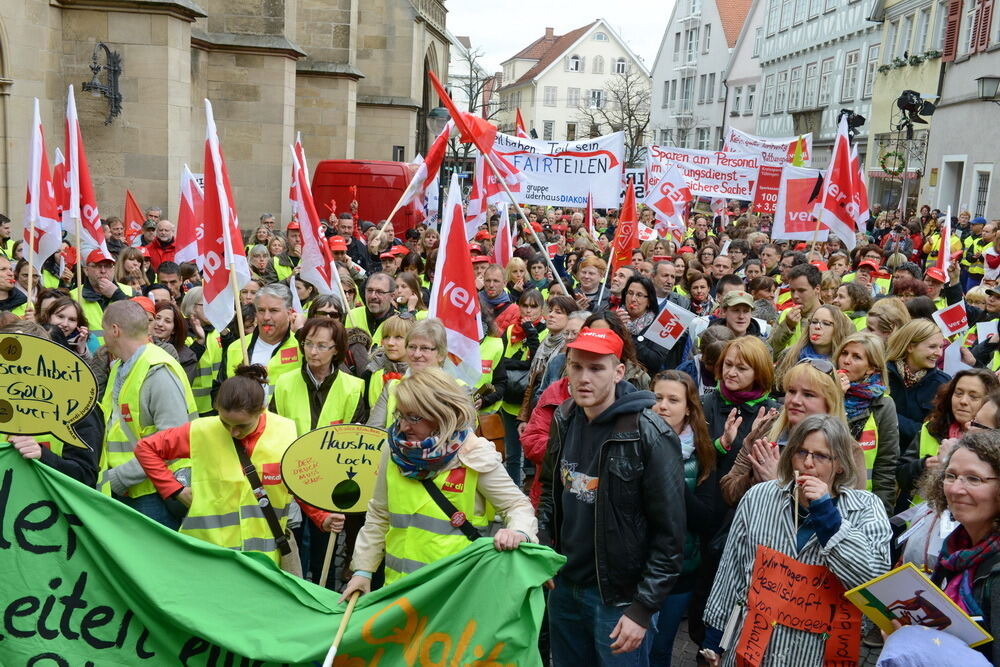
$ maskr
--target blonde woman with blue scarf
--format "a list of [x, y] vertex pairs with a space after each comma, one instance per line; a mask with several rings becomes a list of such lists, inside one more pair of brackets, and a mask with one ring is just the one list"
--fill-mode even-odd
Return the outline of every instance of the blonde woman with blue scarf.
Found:
[[396, 410], [382, 457], [373, 497], [368, 505], [366, 519], [357, 539], [351, 566], [354, 574], [343, 591], [344, 600], [354, 592], [369, 593], [372, 574], [384, 559], [387, 585], [433, 562], [461, 551], [479, 536], [487, 536], [494, 517], [499, 513], [505, 525], [493, 537], [496, 550], [513, 550], [523, 541], [537, 541], [537, 523], [530, 501], [511, 480], [492, 442], [475, 435], [476, 411], [468, 391], [438, 367], [416, 370], [396, 384]]

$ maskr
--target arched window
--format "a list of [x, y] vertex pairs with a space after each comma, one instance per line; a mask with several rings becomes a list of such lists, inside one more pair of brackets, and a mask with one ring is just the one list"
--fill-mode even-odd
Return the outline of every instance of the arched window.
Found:
[[617, 58], [614, 63], [614, 72], [617, 74], [622, 74], [626, 73], [627, 69], [627, 63], [625, 58]]
[[603, 74], [604, 70], [604, 58], [601, 56], [595, 56], [593, 60], [593, 74]]
[[594, 40], [597, 41], [608, 41], [608, 38], [606, 33], [602, 32], [597, 32], [594, 36]]
[[567, 66], [568, 71], [578, 72], [582, 71], [582, 60], [580, 56], [574, 55], [568, 59]]

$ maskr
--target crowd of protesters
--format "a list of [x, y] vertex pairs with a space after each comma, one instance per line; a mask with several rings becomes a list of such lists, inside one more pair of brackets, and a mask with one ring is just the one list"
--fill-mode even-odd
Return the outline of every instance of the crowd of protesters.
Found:
[[[582, 210], [526, 207], [506, 267], [493, 259], [499, 216], [493, 213], [467, 245], [480, 300], [482, 376], [472, 385], [448, 376], [448, 331], [429, 311], [440, 237], [433, 225], [399, 231], [343, 213], [322, 223], [347, 301], [322, 293], [298, 275], [303, 243], [297, 221], [282, 226], [269, 214], [244, 235], [251, 279], [240, 291], [244, 341], [235, 322], [219, 331], [208, 322], [198, 267], [175, 261], [174, 224], [148, 209], [141, 234], [129, 243], [119, 218], [104, 220], [107, 247], [76, 255], [69, 245], [34, 274], [5, 217], [0, 225], [0, 314], [2, 331], [47, 337], [85, 359], [98, 379], [100, 406], [76, 428], [91, 448], [65, 447], [53, 436], [10, 436], [25, 458], [38, 459], [173, 529], [231, 549], [264, 552], [285, 570], [318, 582], [327, 532], [341, 532], [340, 566], [326, 584], [347, 594], [369, 592], [488, 535], [501, 551], [529, 541], [551, 545], [567, 560], [547, 591], [547, 619], [539, 644], [544, 660], [555, 665], [670, 665], [673, 641], [684, 622], [704, 664], [739, 662], [724, 629], [738, 631], [759, 544], [806, 563], [826, 566], [847, 590], [912, 561], [991, 634], [1000, 615], [1000, 382], [999, 223], [960, 212], [942, 244], [942, 213], [926, 206], [910, 217], [876, 208], [852, 244], [840, 239], [772, 240], [769, 220], [731, 202], [723, 213], [692, 212], [685, 235], [655, 230], [652, 211], [641, 211], [644, 241], [612, 272], [608, 264], [619, 222], [615, 210], [586, 221]], [[375, 492], [365, 517], [326, 512], [296, 500], [272, 470], [291, 441], [314, 428], [339, 423], [364, 423], [388, 431]], [[822, 665], [826, 636], [779, 625], [765, 656], [768, 665]], [[669, 304], [697, 317], [669, 349], [646, 334]], [[964, 299], [969, 329], [947, 338], [931, 315]], [[1000, 662], [1000, 647], [993, 641], [968, 658]], [[877, 631], [864, 635], [871, 647], [883, 643]]]

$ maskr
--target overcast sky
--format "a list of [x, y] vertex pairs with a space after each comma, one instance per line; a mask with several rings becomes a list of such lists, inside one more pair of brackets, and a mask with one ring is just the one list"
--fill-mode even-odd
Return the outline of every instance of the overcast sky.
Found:
[[447, 27], [455, 35], [466, 35], [470, 37], [473, 48], [480, 47], [484, 50], [483, 65], [488, 72], [499, 71], [501, 62], [543, 35], [546, 27], [553, 27], [557, 36], [587, 24], [598, 18], [604, 18], [641, 59], [650, 70], [673, 6], [672, 0], [626, 0], [615, 3], [604, 0], [510, 0], [501, 3], [481, 0], [446, 0]]

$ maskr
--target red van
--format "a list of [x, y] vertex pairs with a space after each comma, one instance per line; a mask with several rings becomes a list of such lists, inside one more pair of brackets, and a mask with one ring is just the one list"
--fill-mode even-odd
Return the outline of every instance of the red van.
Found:
[[[338, 213], [350, 210], [351, 195], [349, 187], [357, 186], [358, 213], [360, 220], [379, 222], [386, 219], [405, 190], [415, 170], [413, 165], [401, 162], [358, 160], [325, 160], [318, 163], [312, 178], [312, 193], [319, 215], [323, 217], [329, 216], [330, 210], [328, 206], [331, 200], [335, 200]], [[417, 213], [411, 203], [403, 208], [394, 215], [393, 222], [396, 237], [401, 239], [406, 230], [413, 228], [423, 216]]]

